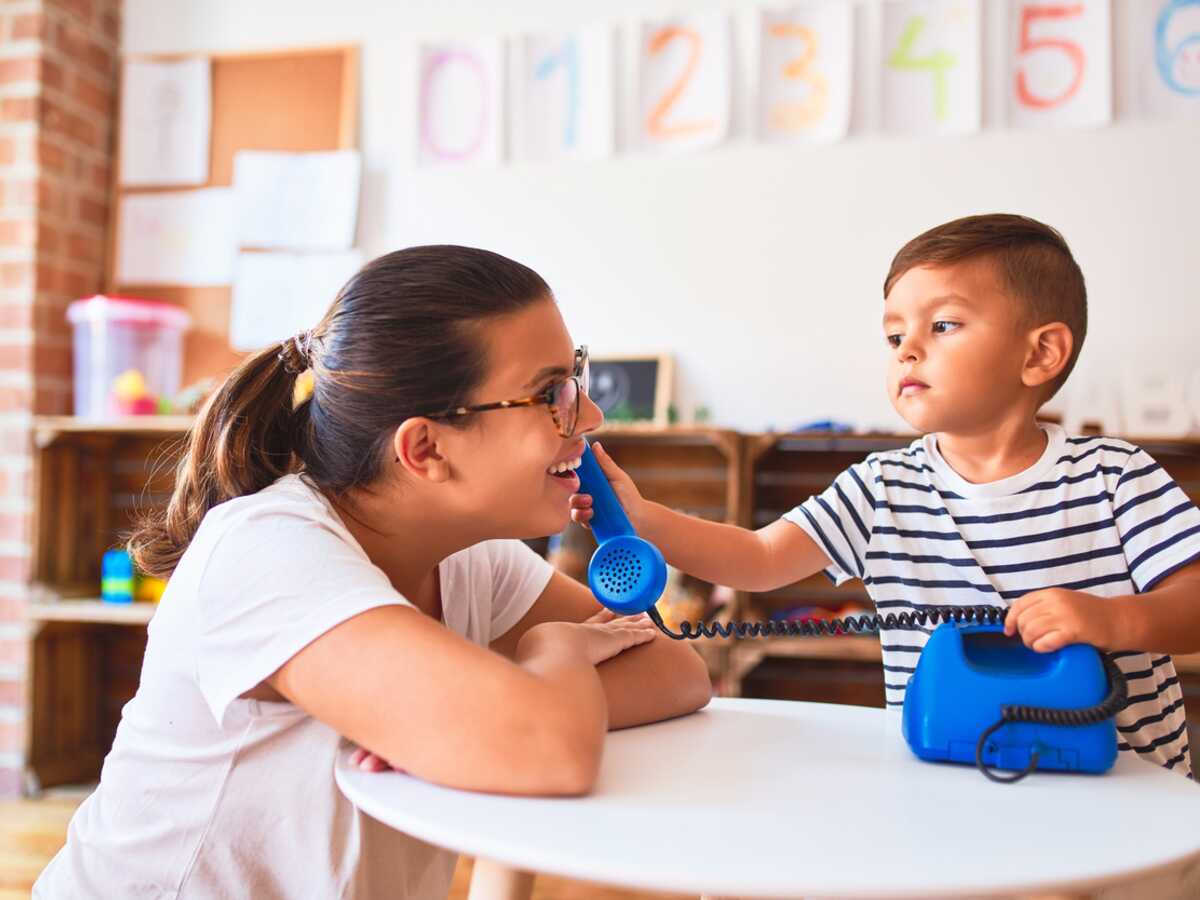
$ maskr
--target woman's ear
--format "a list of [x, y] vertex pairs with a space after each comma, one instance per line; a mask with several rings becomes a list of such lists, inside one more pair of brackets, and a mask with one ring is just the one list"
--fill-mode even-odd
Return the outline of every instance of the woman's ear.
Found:
[[438, 445], [439, 427], [434, 421], [421, 417], [414, 417], [404, 421], [394, 432], [392, 445], [396, 463], [412, 476], [431, 483], [441, 483], [449, 479], [450, 469], [448, 461], [441, 453]]
[[1061, 322], [1054, 322], [1038, 327], [1029, 333], [1027, 354], [1022, 374], [1022, 381], [1026, 386], [1034, 387], [1046, 384], [1052, 381], [1063, 371], [1071, 357], [1074, 343], [1073, 335], [1068, 325]]

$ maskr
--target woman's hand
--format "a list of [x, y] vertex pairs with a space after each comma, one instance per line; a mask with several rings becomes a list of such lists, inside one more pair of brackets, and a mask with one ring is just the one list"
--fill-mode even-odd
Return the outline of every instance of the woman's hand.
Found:
[[[593, 442], [591, 446], [596, 459], [611, 485], [636, 532], [645, 537], [647, 501], [642, 497], [634, 482], [611, 458], [599, 442]], [[593, 515], [591, 495], [580, 493], [572, 496], [570, 500], [572, 520], [587, 527]]]
[[626, 650], [652, 640], [658, 629], [645, 613], [633, 616], [620, 617], [608, 609], [602, 609], [582, 623], [558, 622], [547, 622], [534, 626], [522, 638], [522, 643], [529, 639], [573, 642], [577, 645], [579, 653], [593, 665], [598, 665]]

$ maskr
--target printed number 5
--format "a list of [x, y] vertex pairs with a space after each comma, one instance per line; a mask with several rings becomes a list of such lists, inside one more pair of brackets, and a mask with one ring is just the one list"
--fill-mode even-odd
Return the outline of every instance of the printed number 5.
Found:
[[1035, 95], [1030, 89], [1023, 69], [1017, 73], [1016, 88], [1019, 100], [1023, 105], [1038, 109], [1047, 109], [1060, 105], [1074, 96], [1081, 86], [1085, 70], [1085, 53], [1078, 44], [1064, 39], [1046, 38], [1034, 39], [1030, 32], [1032, 24], [1039, 19], [1065, 19], [1083, 15], [1084, 7], [1080, 4], [1067, 6], [1062, 5], [1048, 6], [1026, 6], [1021, 9], [1019, 53], [1023, 54], [1040, 49], [1058, 50], [1066, 55], [1074, 68], [1074, 78], [1065, 91], [1057, 96], [1049, 97]]

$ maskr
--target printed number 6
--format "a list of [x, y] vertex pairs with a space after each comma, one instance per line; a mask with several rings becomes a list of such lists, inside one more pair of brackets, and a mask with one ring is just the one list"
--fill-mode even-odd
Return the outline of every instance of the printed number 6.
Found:
[[[1167, 32], [1170, 21], [1175, 13], [1188, 6], [1200, 8], [1200, 0], [1172, 0], [1163, 7], [1157, 21], [1155, 32], [1155, 56], [1157, 68], [1163, 80], [1170, 89], [1178, 93], [1190, 96], [1200, 96], [1200, 33], [1191, 33], [1171, 49], [1167, 44]], [[1185, 79], [1188, 83], [1182, 82], [1176, 76], [1176, 64], [1187, 65], [1187, 51], [1192, 50], [1194, 61], [1194, 69], [1186, 70], [1182, 74], [1192, 76]]]

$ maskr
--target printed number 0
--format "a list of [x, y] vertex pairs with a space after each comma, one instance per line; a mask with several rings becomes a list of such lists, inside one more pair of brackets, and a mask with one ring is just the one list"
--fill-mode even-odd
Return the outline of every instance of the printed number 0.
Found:
[[683, 39], [690, 44], [690, 56], [682, 72], [655, 106], [647, 120], [647, 130], [654, 138], [667, 139], [703, 132], [715, 126], [714, 122], [706, 120], [668, 125], [664, 121], [671, 108], [681, 96], [699, 63], [703, 43], [699, 34], [694, 29], [675, 27], [666, 27], [655, 33], [647, 46], [651, 54], [657, 54], [663, 51], [669, 43], [676, 39]]
[[1079, 45], [1071, 41], [1049, 38], [1033, 39], [1030, 33], [1030, 27], [1036, 19], [1064, 19], [1083, 15], [1084, 9], [1082, 4], [1067, 6], [1026, 6], [1021, 9], [1019, 53], [1023, 54], [1037, 49], [1057, 49], [1066, 54], [1075, 69], [1073, 81], [1065, 91], [1056, 97], [1037, 96], [1030, 90], [1023, 70], [1017, 73], [1016, 88], [1019, 100], [1023, 105], [1037, 109], [1053, 108], [1065, 102], [1075, 95], [1082, 83], [1086, 66], [1085, 53]]
[[781, 38], [797, 38], [804, 42], [805, 48], [803, 54], [783, 67], [784, 78], [801, 80], [810, 86], [809, 94], [804, 103], [782, 104], [773, 109], [771, 115], [771, 126], [784, 131], [797, 131], [819, 120], [825, 113], [828, 101], [828, 84], [823, 75], [808, 69], [817, 54], [817, 37], [809, 28], [791, 23], [778, 23], [769, 28], [771, 36]]

